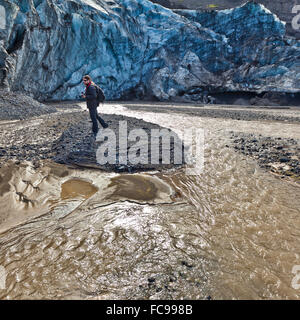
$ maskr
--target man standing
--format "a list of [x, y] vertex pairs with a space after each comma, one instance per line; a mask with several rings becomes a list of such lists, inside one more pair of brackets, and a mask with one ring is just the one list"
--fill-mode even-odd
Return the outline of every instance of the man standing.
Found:
[[94, 83], [89, 75], [85, 75], [83, 78], [83, 81], [86, 87], [85, 92], [82, 96], [82, 97], [86, 99], [87, 105], [88, 110], [89, 108], [90, 117], [92, 121], [93, 125], [92, 128], [95, 138], [98, 132], [98, 125], [97, 120], [99, 121], [103, 128], [107, 128], [108, 126], [104, 120], [98, 115], [97, 110], [98, 103], [97, 98], [97, 93], [96, 88]]

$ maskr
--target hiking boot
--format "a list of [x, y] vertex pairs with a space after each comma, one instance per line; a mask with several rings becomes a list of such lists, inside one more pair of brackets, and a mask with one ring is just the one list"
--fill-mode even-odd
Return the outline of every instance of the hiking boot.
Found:
[[104, 129], [107, 128], [108, 128], [108, 124], [105, 124], [103, 127]]

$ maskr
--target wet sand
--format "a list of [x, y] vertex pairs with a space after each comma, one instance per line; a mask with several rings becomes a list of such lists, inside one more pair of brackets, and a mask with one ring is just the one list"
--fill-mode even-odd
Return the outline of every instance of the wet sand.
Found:
[[[0, 293], [1, 299], [208, 299], [300, 299], [299, 292], [291, 286], [293, 265], [299, 264], [299, 208], [300, 188], [270, 174], [270, 168], [263, 168], [255, 157], [282, 146], [285, 153], [297, 153], [300, 139], [300, 130], [297, 122], [282, 121], [282, 117], [298, 118], [299, 110], [265, 110], [269, 114], [278, 114], [278, 120], [270, 119], [243, 120], [195, 116], [176, 111], [180, 106], [170, 113], [167, 107], [163, 107], [164, 112], [153, 112], [151, 108], [141, 105], [140, 111], [126, 108], [126, 104], [109, 104], [102, 109], [108, 119], [113, 113], [150, 121], [178, 132], [186, 126], [205, 127], [205, 170], [197, 176], [188, 176], [183, 168], [131, 174], [110, 172], [53, 163], [48, 157], [53, 151], [48, 147], [43, 155], [46, 159], [39, 159], [37, 150], [33, 155], [33, 161], [18, 160], [21, 148], [11, 149], [5, 160], [1, 156], [0, 181], [0, 206], [9, 210], [1, 210], [2, 223], [0, 233], [0, 264], [7, 269], [7, 288]], [[28, 126], [42, 135], [28, 135], [20, 144], [31, 138], [31, 143], [44, 137], [43, 143], [53, 141], [49, 132], [51, 126], [43, 129], [42, 121], [34, 119]], [[14, 122], [0, 125], [4, 139], [11, 146], [14, 137], [22, 139], [22, 135], [14, 136]], [[61, 121], [56, 138], [72, 124], [67, 116], [56, 115]], [[243, 143], [240, 139], [244, 139], [245, 151], [249, 145], [254, 156], [239, 151]], [[264, 137], [270, 137], [268, 149], [261, 147], [265, 142]], [[229, 106], [217, 108], [233, 109]], [[204, 106], [208, 109], [217, 107]]]
[[[160, 130], [164, 128], [150, 122], [127, 117], [123, 115], [109, 115], [100, 113], [103, 118], [109, 127], [107, 130], [114, 132], [116, 139], [116, 159], [115, 163], [107, 163], [103, 165], [99, 164], [96, 158], [97, 150], [104, 142], [95, 141], [92, 131], [92, 126], [88, 111], [82, 109], [75, 103], [70, 102], [61, 104], [57, 103], [53, 104], [59, 111], [50, 115], [43, 115], [39, 117], [33, 117], [26, 120], [14, 121], [0, 121], [0, 165], [8, 160], [23, 161], [32, 161], [37, 167], [40, 160], [48, 159], [60, 164], [73, 165], [83, 167], [100, 169], [105, 171], [124, 172], [128, 172], [132, 173], [144, 170], [156, 170], [169, 169], [177, 166], [174, 162], [174, 149], [177, 145], [181, 148], [180, 139], [171, 142], [170, 155], [170, 163], [163, 164], [160, 158], [158, 165], [151, 163], [151, 158], [150, 133], [153, 129]], [[126, 164], [118, 162], [121, 157], [119, 143], [119, 134], [121, 123], [125, 123], [127, 132], [137, 129], [142, 129], [147, 135], [147, 141], [142, 142], [146, 145], [145, 154], [141, 153], [140, 157], [145, 157], [148, 159], [147, 163], [139, 163], [131, 165], [129, 160]], [[137, 142], [128, 139], [127, 153], [126, 156], [128, 159], [130, 147]], [[101, 135], [102, 129], [100, 125], [99, 131]], [[184, 158], [179, 165], [184, 164]], [[159, 142], [161, 148], [163, 143]]]
[[[84, 103], [73, 102], [51, 103], [59, 112], [17, 121], [0, 121], [0, 195], [3, 205], [3, 211], [0, 217], [0, 223], [3, 227], [2, 230], [36, 216], [46, 213], [50, 206], [45, 203], [56, 203], [63, 200], [81, 195], [85, 200], [97, 192], [97, 187], [86, 181], [76, 180], [65, 180], [71, 172], [81, 167], [93, 170], [96, 166], [73, 157], [74, 161], [61, 159], [70, 155], [70, 148], [80, 149], [80, 135], [91, 133], [91, 124]], [[230, 131], [229, 135], [231, 142], [226, 146], [235, 152], [239, 152], [255, 160], [263, 169], [291, 182], [300, 183], [300, 147], [297, 139], [274, 138], [242, 132]], [[242, 107], [221, 105], [215, 106], [202, 106], [159, 103], [154, 106], [148, 103], [141, 104], [135, 103], [122, 103], [128, 111], [167, 113], [183, 114], [195, 117], [216, 119], [227, 119], [253, 121], [296, 123], [300, 122], [300, 109], [288, 107], [284, 109], [272, 108], [267, 109], [255, 108], [246, 109]], [[140, 201], [152, 200], [158, 197], [157, 181], [144, 180], [141, 176], [124, 176], [119, 178], [115, 177], [111, 180], [110, 185], [115, 187], [115, 192], [111, 199], [128, 199]], [[132, 122], [132, 127], [142, 126], [145, 130], [149, 123], [133, 118], [129, 118], [108, 114], [101, 115], [111, 126], [115, 122], [125, 120]], [[96, 168], [110, 172], [123, 172], [117, 166], [105, 166]], [[139, 170], [169, 169], [173, 166], [159, 166], [153, 167], [141, 166]], [[48, 188], [48, 194], [43, 196], [47, 201], [40, 196], [42, 189], [45, 193]], [[91, 136], [82, 138], [94, 144]], [[113, 109], [114, 103], [108, 103], [106, 108]], [[72, 130], [67, 139], [61, 138]], [[84, 154], [85, 150], [76, 153]], [[47, 187], [41, 187], [46, 183]], [[162, 185], [158, 186], [163, 189]]]

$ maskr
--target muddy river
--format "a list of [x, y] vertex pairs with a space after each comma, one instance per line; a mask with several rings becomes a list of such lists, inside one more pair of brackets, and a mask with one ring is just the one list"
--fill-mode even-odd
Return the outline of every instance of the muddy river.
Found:
[[[204, 168], [200, 174], [188, 175], [184, 167], [163, 172], [149, 172], [130, 174], [119, 174], [87, 169], [72, 168], [45, 160], [39, 169], [27, 161], [17, 165], [9, 162], [1, 167], [0, 200], [2, 222], [0, 230], [0, 265], [5, 272], [5, 283], [0, 290], [0, 299], [205, 299], [209, 296], [213, 299], [300, 299], [300, 276], [298, 285], [297, 265], [300, 271], [300, 193], [299, 184], [280, 179], [259, 167], [254, 160], [228, 148], [230, 131], [252, 133], [300, 140], [300, 129], [297, 123], [269, 121], [243, 121], [197, 117], [176, 113], [157, 113], [149, 111], [131, 110], [122, 104], [108, 104], [101, 109], [105, 114], [120, 114], [145, 120], [170, 128], [178, 133], [189, 127], [204, 129]], [[290, 116], [300, 116], [300, 110], [268, 110], [270, 114], [279, 113]]]

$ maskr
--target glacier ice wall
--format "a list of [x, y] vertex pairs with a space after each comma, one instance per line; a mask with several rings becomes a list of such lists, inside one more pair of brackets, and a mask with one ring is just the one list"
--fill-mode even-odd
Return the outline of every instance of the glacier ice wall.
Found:
[[22, 90], [39, 99], [76, 99], [83, 89], [81, 79], [84, 74], [90, 74], [96, 83], [102, 85], [108, 99], [145, 98], [155, 98], [161, 100], [178, 99], [182, 97], [195, 100], [202, 91], [222, 92], [227, 91], [265, 91], [300, 92], [300, 41], [285, 37], [285, 24], [260, 4], [249, 2], [237, 8], [219, 11], [199, 12], [192, 10], [171, 10], [145, 0], [0, 0], [0, 4], [6, 9], [6, 29], [0, 29], [0, 84], [14, 90]]

